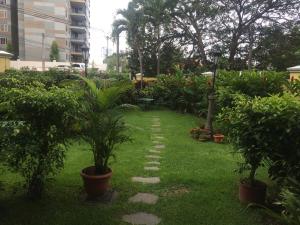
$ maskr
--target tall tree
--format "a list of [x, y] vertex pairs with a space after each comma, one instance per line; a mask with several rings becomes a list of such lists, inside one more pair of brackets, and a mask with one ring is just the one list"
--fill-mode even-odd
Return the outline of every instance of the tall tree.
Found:
[[55, 61], [53, 60], [59, 61], [59, 50], [58, 43], [55, 41], [53, 41], [51, 46], [50, 55], [50, 57], [49, 55], [51, 61]]
[[128, 8], [124, 10], [121, 10], [117, 13], [122, 16], [122, 18], [115, 21], [113, 25], [113, 33], [119, 33], [119, 34], [123, 31], [127, 31], [127, 41], [130, 47], [135, 51], [137, 51], [140, 65], [140, 71], [143, 80], [143, 76], [144, 73], [143, 68], [143, 51], [145, 35], [145, 24], [144, 9], [140, 7], [137, 1], [133, 1], [128, 4]]
[[236, 55], [242, 42], [243, 36], [246, 35], [251, 28], [255, 27], [256, 24], [260, 24], [266, 26], [276, 23], [280, 23], [286, 20], [293, 19], [299, 14], [299, 10], [300, 4], [299, 0], [218, 0], [215, 4], [219, 10], [217, 19], [215, 21], [215, 25], [217, 29], [220, 34], [222, 40], [228, 40], [229, 45], [228, 48], [228, 57], [229, 63], [231, 68], [234, 68], [234, 63]]
[[167, 24], [169, 24], [168, 4], [168, 0], [144, 0], [146, 1], [142, 1], [145, 9], [145, 13], [146, 21], [152, 25], [154, 29], [156, 46], [156, 61], [157, 59], [156, 71], [157, 75], [159, 75], [161, 71], [161, 49], [163, 42], [162, 34], [164, 26], [165, 28]]

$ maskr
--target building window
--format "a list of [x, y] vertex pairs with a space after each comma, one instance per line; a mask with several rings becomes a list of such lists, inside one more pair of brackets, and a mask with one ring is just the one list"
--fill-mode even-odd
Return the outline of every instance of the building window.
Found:
[[0, 24], [0, 32], [8, 32], [8, 25], [6, 24]]
[[0, 0], [0, 4], [5, 5], [6, 5], [6, 0]]
[[7, 38], [3, 37], [0, 37], [0, 45], [6, 45], [7, 43]]
[[7, 17], [7, 10], [0, 10], [0, 18], [2, 19], [6, 19]]

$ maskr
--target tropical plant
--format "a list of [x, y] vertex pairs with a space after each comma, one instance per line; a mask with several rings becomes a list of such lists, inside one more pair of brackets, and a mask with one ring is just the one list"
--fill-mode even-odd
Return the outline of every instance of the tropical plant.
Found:
[[223, 108], [221, 112], [217, 117], [217, 121], [223, 129], [227, 131], [227, 138], [229, 142], [233, 144], [234, 148], [237, 153], [242, 155], [244, 159], [244, 163], [239, 163], [239, 172], [242, 173], [246, 171], [250, 171], [248, 176], [245, 181], [251, 185], [255, 186], [256, 180], [255, 178], [257, 169], [261, 166], [264, 158], [265, 154], [262, 150], [262, 146], [256, 146], [256, 136], [255, 132], [257, 128], [257, 123], [252, 117], [252, 104], [251, 99], [247, 98], [244, 96], [237, 96], [235, 100], [235, 107], [231, 108]]
[[111, 86], [109, 83], [103, 84], [100, 87], [93, 81], [82, 77], [86, 85], [84, 97], [84, 109], [82, 112], [83, 119], [82, 120], [82, 129], [81, 133], [83, 138], [90, 144], [94, 159], [95, 172], [99, 175], [106, 174], [109, 170], [109, 159], [114, 156], [114, 152], [116, 145], [123, 143], [129, 140], [129, 137], [125, 134], [126, 128], [124, 122], [122, 121], [121, 106], [120, 101], [122, 94], [126, 92], [129, 88], [128, 84], [120, 83], [120, 84]]
[[59, 61], [59, 50], [58, 43], [55, 41], [53, 41], [51, 47], [50, 55], [49, 56], [51, 61], [55, 61], [53, 60]]
[[280, 213], [278, 213], [264, 206], [255, 204], [250, 204], [250, 206], [258, 206], [264, 209], [265, 212], [271, 217], [283, 225], [299, 225], [300, 223], [300, 184], [294, 180], [290, 180], [288, 185], [282, 190], [280, 196], [280, 200], [275, 203], [276, 206], [281, 208], [282, 209]]
[[243, 155], [245, 162], [240, 169], [250, 169], [249, 181], [253, 182], [257, 168], [262, 165], [263, 159], [269, 167], [269, 174], [273, 179], [280, 180], [289, 176], [296, 180], [300, 181], [300, 169], [299, 165], [300, 157], [299, 151], [300, 139], [299, 137], [300, 127], [299, 123], [300, 119], [300, 102], [298, 98], [290, 94], [285, 94], [281, 96], [276, 95], [264, 98], [258, 97], [252, 99], [244, 96], [240, 96], [236, 99], [235, 106], [231, 108], [224, 108], [218, 117], [220, 123], [225, 129], [230, 142], [234, 145], [236, 151]]
[[7, 165], [14, 171], [18, 172], [25, 178], [28, 196], [34, 198], [39, 198], [43, 192], [47, 178], [51, 175], [54, 175], [57, 171], [63, 167], [67, 141], [73, 136], [72, 130], [76, 114], [79, 107], [76, 95], [71, 90], [57, 87], [52, 87], [48, 89], [41, 83], [35, 82], [31, 85], [25, 85], [17, 81], [13, 81], [17, 87], [8, 87], [0, 86], [1, 93], [0, 112], [1, 116], [0, 125], [0, 133], [3, 134], [0, 138], [0, 146], [1, 150], [5, 151], [5, 160]]

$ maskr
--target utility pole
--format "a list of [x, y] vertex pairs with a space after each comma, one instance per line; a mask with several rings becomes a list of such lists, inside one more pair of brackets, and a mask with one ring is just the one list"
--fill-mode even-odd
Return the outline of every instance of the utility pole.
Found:
[[120, 35], [118, 32], [117, 37], [117, 73], [119, 76], [120, 68], [120, 49], [119, 46], [120, 48], [119, 43], [120, 45], [119, 41]]
[[107, 42], [106, 55], [107, 58], [109, 55], [109, 36], [106, 36]]
[[45, 35], [46, 34], [42, 33], [42, 71], [45, 71]]
[[18, 0], [11, 0], [10, 6], [11, 12], [11, 36], [12, 40], [13, 54], [14, 54], [13, 59], [16, 60], [19, 58], [19, 31], [18, 14]]

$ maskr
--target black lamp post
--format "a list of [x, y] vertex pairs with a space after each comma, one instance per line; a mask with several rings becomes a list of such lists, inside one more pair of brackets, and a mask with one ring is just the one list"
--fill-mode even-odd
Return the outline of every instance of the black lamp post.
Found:
[[88, 67], [89, 53], [89, 49], [85, 44], [82, 48], [83, 55], [85, 66], [85, 77], [89, 76], [88, 75]]
[[215, 102], [215, 85], [217, 73], [218, 65], [221, 54], [220, 52], [214, 52], [213, 55], [214, 59], [212, 83], [212, 88], [210, 93], [208, 97], [209, 104], [208, 109], [207, 120], [206, 124], [206, 128], [209, 132], [209, 134], [212, 140], [214, 131], [213, 128], [213, 117]]

